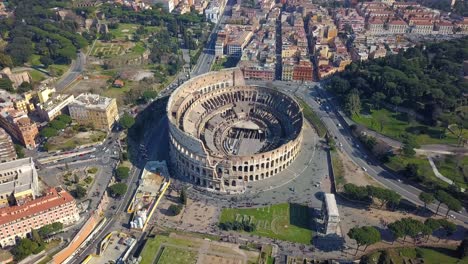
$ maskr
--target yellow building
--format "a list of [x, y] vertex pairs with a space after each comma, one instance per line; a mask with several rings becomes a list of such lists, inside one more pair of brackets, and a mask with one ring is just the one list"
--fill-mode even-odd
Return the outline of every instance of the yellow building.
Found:
[[33, 111], [34, 111], [34, 105], [29, 102], [29, 100], [25, 99], [20, 99], [13, 101], [13, 105], [16, 110], [21, 111], [27, 113]]
[[336, 26], [332, 25], [334, 26], [330, 26], [328, 27], [328, 31], [327, 38], [328, 42], [331, 42], [332, 41], [337, 37], [338, 31], [336, 27]]
[[290, 81], [294, 78], [293, 77], [294, 64], [292, 60], [285, 60], [287, 61], [283, 61], [282, 70], [282, 75], [281, 80], [286, 81]]
[[93, 128], [107, 131], [111, 129], [113, 125], [118, 119], [118, 112], [116, 100], [112, 98], [103, 97], [95, 94], [81, 94], [68, 106], [71, 118], [79, 124], [92, 126]]
[[38, 91], [37, 90], [37, 95], [39, 99], [39, 102], [42, 104], [48, 101], [51, 96], [56, 92], [56, 89], [54, 88], [44, 87], [46, 88], [43, 88]]
[[282, 49], [282, 58], [288, 58], [292, 57], [296, 54], [298, 50], [297, 46], [293, 45], [284, 45]]

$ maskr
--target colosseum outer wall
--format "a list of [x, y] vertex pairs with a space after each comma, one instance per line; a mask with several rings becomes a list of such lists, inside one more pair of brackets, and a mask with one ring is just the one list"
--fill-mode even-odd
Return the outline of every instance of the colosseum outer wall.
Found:
[[186, 100], [193, 95], [193, 100], [197, 100], [201, 95], [222, 88], [233, 86], [244, 86], [245, 82], [239, 69], [231, 69], [218, 72], [212, 72], [196, 77], [180, 86], [173, 94], [169, 100], [167, 108], [169, 123], [170, 151], [171, 164], [178, 177], [183, 177], [197, 185], [215, 191], [226, 193], [238, 193], [244, 191], [248, 182], [266, 179], [282, 171], [291, 164], [299, 153], [302, 141], [302, 129], [294, 139], [289, 141], [275, 149], [253, 155], [221, 157], [211, 154], [201, 140], [183, 130], [180, 120], [185, 110], [183, 106], [191, 107], [191, 102]]

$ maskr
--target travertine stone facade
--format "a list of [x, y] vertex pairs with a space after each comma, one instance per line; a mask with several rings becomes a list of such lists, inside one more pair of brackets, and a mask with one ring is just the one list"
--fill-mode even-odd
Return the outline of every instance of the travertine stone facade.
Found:
[[303, 119], [302, 110], [295, 100], [287, 95], [275, 90], [263, 87], [246, 86], [241, 71], [237, 68], [216, 72], [212, 72], [196, 77], [180, 86], [172, 95], [168, 103], [168, 111], [171, 161], [177, 175], [207, 189], [224, 193], [239, 193], [245, 190], [247, 182], [262, 180], [270, 177], [280, 172], [290, 165], [299, 152], [301, 144]]

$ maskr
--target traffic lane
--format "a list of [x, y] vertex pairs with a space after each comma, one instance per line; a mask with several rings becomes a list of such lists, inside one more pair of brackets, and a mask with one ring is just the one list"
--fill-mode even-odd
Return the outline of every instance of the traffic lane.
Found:
[[[125, 209], [126, 209], [134, 192], [135, 192], [138, 180], [138, 176], [135, 181], [135, 176], [140, 174], [140, 170], [134, 166], [132, 169], [133, 171], [129, 180], [128, 185], [128, 189], [123, 198], [118, 201], [119, 203], [114, 213], [110, 214], [110, 212], [106, 211], [106, 213], [109, 213], [109, 218], [108, 222], [103, 229], [99, 231], [97, 236], [91, 240], [85, 248], [78, 252], [78, 253], [73, 259], [72, 263], [80, 263], [89, 255], [95, 253], [92, 249], [97, 250], [97, 246], [96, 243], [98, 243], [109, 233], [111, 229], [114, 230], [118, 229], [129, 222], [127, 221], [117, 221], [121, 214], [127, 214]], [[115, 200], [114, 198], [110, 200]]]
[[[347, 138], [351, 138], [349, 133], [351, 132], [344, 129], [339, 129], [336, 125], [338, 120], [334, 111], [328, 112], [323, 110], [323, 107], [316, 102], [310, 93], [302, 89], [300, 95], [319, 114], [327, 127], [341, 142], [344, 142], [343, 146], [346, 152], [354, 163], [362, 168], [367, 166], [370, 167], [367, 161], [360, 158], [363, 154], [362, 150], [354, 145], [352, 141], [348, 141]], [[378, 166], [373, 165], [369, 174], [375, 178], [380, 182], [389, 188], [397, 190], [408, 200], [418, 205], [422, 205], [418, 197], [418, 196], [413, 193], [419, 194], [420, 190], [411, 185], [407, 185], [400, 182], [396, 176]], [[455, 216], [464, 221], [466, 221], [466, 216], [453, 211]], [[435, 211], [436, 209], [434, 205], [428, 206], [428, 207]], [[346, 134], [346, 138], [344, 134]], [[445, 210], [445, 208], [441, 207]]]
[[[340, 142], [344, 142], [343, 146], [348, 154], [355, 163], [362, 168], [366, 168], [368, 173], [389, 188], [399, 191], [407, 199], [417, 205], [423, 206], [423, 204], [418, 197], [421, 190], [409, 184], [405, 184], [395, 175], [376, 165], [371, 165], [365, 160], [360, 157], [364, 155], [364, 153], [362, 149], [346, 139], [347, 138], [351, 138], [349, 128], [343, 129], [338, 128], [336, 124], [339, 122], [337, 115], [340, 115], [335, 112], [336, 107], [332, 106], [330, 113], [323, 112], [323, 110], [313, 98], [310, 98], [310, 94], [305, 93], [310, 100], [306, 101], [314, 105], [316, 111], [321, 112], [323, 119], [327, 126], [340, 141]], [[452, 212], [453, 215], [460, 220], [466, 222], [468, 218], [464, 213]], [[427, 206], [434, 211], [438, 210], [434, 204]], [[441, 206], [439, 210], [441, 212], [447, 211], [446, 207]], [[354, 153], [358, 155], [349, 155]]]

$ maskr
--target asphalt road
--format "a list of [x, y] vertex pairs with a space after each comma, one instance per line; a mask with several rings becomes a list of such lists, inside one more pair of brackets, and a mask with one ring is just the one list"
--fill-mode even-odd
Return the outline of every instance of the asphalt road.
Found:
[[[274, 86], [288, 93], [293, 93], [307, 102], [321, 118], [327, 127], [328, 131], [334, 136], [336, 136], [336, 141], [343, 144], [342, 150], [348, 155], [355, 164], [362, 168], [366, 168], [368, 174], [376, 180], [388, 188], [394, 190], [404, 198], [413, 203], [420, 206], [425, 205], [419, 200], [418, 196], [421, 190], [411, 185], [403, 179], [381, 167], [378, 162], [369, 158], [366, 150], [362, 148], [352, 136], [349, 129], [343, 121], [343, 117], [336, 111], [337, 107], [331, 102], [331, 96], [321, 88], [314, 90], [309, 88], [321, 84], [316, 83], [309, 86], [299, 84], [283, 82], [273, 82]], [[461, 213], [451, 211], [450, 214], [464, 222], [468, 222], [468, 217], [465, 210]], [[318, 104], [315, 100], [316, 96], [327, 100], [328, 110], [324, 104]], [[267, 82], [255, 81], [249, 81], [250, 84], [267, 86]], [[440, 215], [445, 215], [447, 208], [443, 204], [439, 210]], [[432, 204], [427, 207], [435, 212], [437, 208], [436, 204]], [[368, 163], [372, 161], [373, 166]]]
[[55, 85], [56, 90], [59, 92], [63, 90], [69, 85], [83, 72], [84, 66], [86, 63], [86, 56], [81, 50], [79, 54], [77, 54], [77, 58], [73, 61], [70, 68], [61, 78]]
[[217, 36], [217, 32], [219, 31], [225, 20], [227, 15], [230, 14], [234, 1], [228, 0], [227, 4], [223, 10], [223, 15], [219, 17], [218, 23], [214, 26], [212, 31], [209, 37], [206, 45], [191, 73], [191, 77], [197, 76], [205, 73], [209, 72], [213, 63], [215, 59], [215, 52], [214, 52]]

